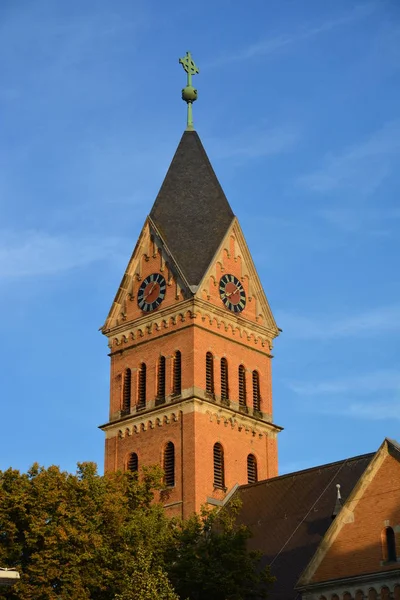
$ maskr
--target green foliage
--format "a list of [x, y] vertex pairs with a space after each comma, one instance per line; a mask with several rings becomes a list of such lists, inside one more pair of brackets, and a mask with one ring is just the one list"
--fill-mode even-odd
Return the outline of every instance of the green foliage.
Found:
[[235, 524], [240, 505], [240, 501], [230, 503], [229, 509], [215, 510], [204, 509], [200, 515], [194, 515], [180, 526], [175, 533], [177, 544], [176, 555], [169, 565], [169, 575], [179, 597], [191, 600], [248, 600], [265, 598], [274, 578], [270, 576], [268, 568], [263, 570], [259, 569], [260, 553], [247, 551], [246, 544], [251, 535], [247, 527]]
[[154, 494], [163, 488], [163, 474], [159, 468], [144, 469], [140, 475], [125, 473], [98, 475], [94, 463], [78, 464], [77, 474], [69, 474], [54, 466], [46, 469], [35, 464], [25, 475], [11, 469], [0, 473], [0, 566], [16, 568], [20, 572], [21, 581], [11, 588], [0, 588], [0, 600], [187, 600], [247, 600], [264, 597], [259, 590], [270, 581], [266, 573], [257, 571], [258, 555], [246, 552], [247, 529], [235, 526], [235, 509], [219, 512], [207, 511], [184, 522], [168, 519], [161, 505], [154, 502]]

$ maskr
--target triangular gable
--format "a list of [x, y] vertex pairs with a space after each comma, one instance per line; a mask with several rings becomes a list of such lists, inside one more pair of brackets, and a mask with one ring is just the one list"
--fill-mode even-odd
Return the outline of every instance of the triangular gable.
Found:
[[333, 546], [340, 533], [344, 530], [346, 524], [354, 522], [354, 513], [358, 504], [378, 473], [385, 459], [390, 455], [400, 463], [400, 446], [394, 441], [386, 438], [378, 450], [365, 471], [346, 500], [341, 510], [334, 520], [321, 541], [318, 548], [310, 562], [297, 582], [296, 590], [313, 583], [315, 575], [327, 556], [328, 552]]
[[125, 321], [129, 322], [142, 317], [142, 313], [136, 309], [136, 302], [130, 302], [135, 299], [135, 293], [145, 272], [163, 272], [169, 284], [167, 294], [171, 289], [170, 298], [163, 302], [163, 306], [182, 300], [190, 294], [187, 281], [169, 250], [157, 228], [148, 216], [142, 229], [109, 312], [101, 331], [106, 334], [112, 329]]
[[231, 273], [239, 278], [245, 288], [247, 299], [246, 309], [237, 317], [247, 319], [269, 330], [272, 338], [278, 336], [280, 331], [275, 321], [255, 266], [237, 218], [235, 217], [220, 244], [197, 290], [196, 296], [209, 301], [217, 306], [221, 307], [221, 301], [219, 297], [219, 281], [222, 273]]

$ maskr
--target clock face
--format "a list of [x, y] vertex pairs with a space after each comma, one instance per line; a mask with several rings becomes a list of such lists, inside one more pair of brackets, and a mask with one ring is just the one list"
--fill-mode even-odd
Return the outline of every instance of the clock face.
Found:
[[158, 273], [154, 273], [144, 279], [139, 288], [137, 300], [139, 308], [143, 311], [148, 312], [155, 310], [161, 303], [165, 297], [166, 287], [166, 282], [164, 277]]
[[219, 290], [221, 299], [227, 308], [233, 312], [239, 313], [245, 308], [246, 302], [246, 295], [243, 287], [240, 281], [234, 276], [230, 274], [226, 274], [220, 279]]

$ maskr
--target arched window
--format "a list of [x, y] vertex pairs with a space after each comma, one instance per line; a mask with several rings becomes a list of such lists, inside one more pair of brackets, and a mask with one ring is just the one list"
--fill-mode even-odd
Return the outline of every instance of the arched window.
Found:
[[131, 371], [128, 367], [124, 372], [123, 389], [123, 395], [122, 410], [124, 414], [129, 414], [131, 406]]
[[247, 467], [248, 483], [254, 483], [258, 481], [257, 464], [256, 458], [253, 454], [249, 454], [247, 458]]
[[158, 362], [157, 385], [157, 399], [163, 401], [165, 400], [166, 382], [166, 360], [164, 356], [160, 356]]
[[181, 395], [181, 353], [178, 349], [174, 354], [173, 369], [173, 395]]
[[213, 356], [211, 352], [207, 352], [206, 357], [206, 392], [210, 394], [214, 394], [214, 361]]
[[229, 395], [228, 378], [228, 364], [226, 358], [222, 358], [221, 361], [221, 399], [224, 400], [228, 399]]
[[130, 453], [127, 464], [127, 469], [132, 472], [137, 472], [138, 470], [138, 456], [137, 454], [133, 452], [134, 453]]
[[362, 590], [357, 590], [356, 594], [355, 595], [355, 600], [364, 600], [364, 594]]
[[386, 551], [387, 557], [386, 561], [393, 561], [393, 562], [397, 560], [396, 551], [396, 546], [395, 535], [394, 531], [392, 527], [386, 527], [385, 531]]
[[171, 441], [166, 444], [164, 452], [164, 462], [165, 484], [169, 487], [173, 487], [175, 484], [175, 450], [174, 445]]
[[254, 370], [252, 374], [253, 394], [253, 406], [254, 410], [260, 410], [260, 388], [259, 375], [258, 371]]
[[146, 404], [146, 363], [141, 363], [138, 373], [138, 400], [137, 407], [140, 409], [145, 408]]
[[214, 488], [225, 489], [224, 466], [224, 452], [221, 444], [217, 442], [214, 445], [213, 451], [214, 469]]
[[387, 586], [383, 586], [380, 591], [380, 596], [381, 600], [390, 600], [390, 591], [388, 587]]
[[239, 405], [242, 406], [246, 406], [247, 402], [246, 385], [246, 371], [244, 366], [240, 365], [238, 369], [239, 387]]
[[375, 589], [374, 588], [370, 588], [368, 592], [368, 600], [377, 600], [377, 593]]

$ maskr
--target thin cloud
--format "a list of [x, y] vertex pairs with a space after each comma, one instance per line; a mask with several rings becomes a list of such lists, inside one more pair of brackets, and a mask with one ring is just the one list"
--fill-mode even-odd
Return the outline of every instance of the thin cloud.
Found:
[[391, 174], [394, 167], [399, 162], [400, 140], [400, 120], [395, 120], [385, 124], [382, 128], [375, 132], [367, 139], [345, 150], [339, 155], [326, 158], [323, 167], [298, 179], [298, 184], [314, 192], [327, 193], [342, 189], [346, 189], [367, 194], [373, 193], [386, 178]]
[[367, 402], [356, 402], [345, 399], [339, 397], [328, 404], [324, 404], [319, 402], [317, 406], [313, 405], [308, 407], [313, 413], [318, 412], [321, 414], [338, 417], [339, 416], [349, 418], [370, 420], [374, 421], [389, 420], [400, 420], [400, 398], [382, 400]]
[[288, 337], [305, 340], [324, 339], [329, 339], [363, 337], [374, 336], [378, 333], [388, 333], [397, 334], [400, 330], [400, 305], [387, 306], [379, 307], [347, 317], [336, 317], [328, 316], [318, 319], [281, 311], [277, 313], [277, 319]]
[[332, 208], [328, 208], [318, 211], [319, 216], [338, 229], [346, 233], [356, 233], [360, 232], [364, 234], [377, 236], [390, 235], [393, 227], [398, 228], [398, 221], [400, 218], [400, 210], [396, 209], [386, 210], [380, 210], [363, 207], [363, 210], [346, 207]]
[[84, 238], [64, 235], [56, 236], [41, 232], [22, 232], [18, 235], [5, 232], [0, 233], [1, 242], [0, 249], [0, 280], [42, 275], [50, 275], [86, 266], [96, 261], [105, 260], [115, 257], [119, 254], [120, 240], [113, 238], [98, 238], [90, 237]]
[[292, 391], [306, 399], [318, 397], [318, 403], [314, 399], [304, 401], [302, 406], [313, 413], [318, 412], [325, 415], [343, 416], [349, 418], [375, 420], [400, 420], [400, 372], [392, 370], [380, 370], [370, 373], [323, 381], [291, 382], [287, 385]]
[[371, 15], [377, 9], [377, 2], [368, 2], [370, 3], [356, 5], [352, 10], [336, 18], [328, 20], [313, 26], [309, 25], [296, 32], [267, 38], [262, 40], [243, 49], [238, 53], [221, 57], [208, 66], [216, 67], [224, 64], [249, 60], [274, 54], [284, 48], [312, 38], [324, 33]]
[[362, 375], [352, 376], [344, 378], [324, 381], [310, 382], [294, 382], [288, 384], [289, 388], [296, 393], [303, 396], [324, 395], [335, 395], [339, 394], [352, 395], [364, 395], [375, 394], [378, 392], [400, 392], [400, 371], [380, 370], [375, 372]]
[[269, 129], [259, 130], [249, 130], [231, 138], [222, 140], [218, 139], [209, 139], [207, 145], [210, 150], [209, 154], [214, 159], [234, 159], [249, 160], [262, 157], [281, 154], [292, 150], [300, 138], [300, 133], [298, 127], [283, 126]]

